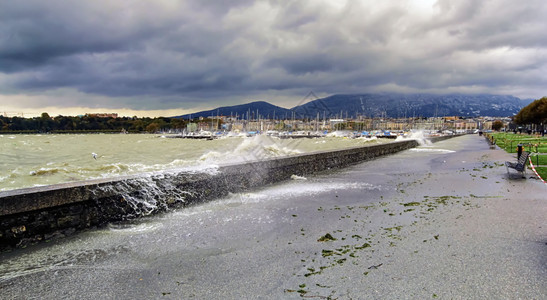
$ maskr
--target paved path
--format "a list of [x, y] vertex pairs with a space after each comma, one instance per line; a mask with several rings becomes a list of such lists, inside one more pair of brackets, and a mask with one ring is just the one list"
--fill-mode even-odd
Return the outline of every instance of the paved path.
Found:
[[417, 148], [334, 172], [270, 186], [129, 224], [114, 225], [102, 230], [90, 231], [69, 239], [0, 256], [0, 293], [2, 299], [302, 299], [547, 299], [547, 186], [535, 179], [507, 178], [504, 161], [515, 159], [501, 150], [490, 150], [483, 137], [468, 135], [437, 143], [432, 147]]

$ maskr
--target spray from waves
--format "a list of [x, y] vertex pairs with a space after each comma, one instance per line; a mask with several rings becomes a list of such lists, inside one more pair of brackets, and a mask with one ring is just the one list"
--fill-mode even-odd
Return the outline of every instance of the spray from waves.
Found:
[[224, 152], [216, 151], [210, 151], [202, 155], [198, 160], [205, 163], [243, 162], [253, 160], [260, 160], [269, 158], [285, 156], [298, 154], [303, 152], [296, 149], [292, 149], [282, 144], [281, 140], [272, 137], [260, 135], [248, 138], [243, 138], [241, 143], [233, 150]]
[[277, 144], [271, 144], [273, 145], [268, 145], [263, 148], [264, 152], [266, 153], [266, 157], [278, 157], [282, 156], [291, 155], [302, 153], [302, 152], [298, 150], [294, 150], [287, 147], [282, 147]]
[[413, 131], [408, 137], [398, 136], [397, 135], [396, 141], [409, 140], [409, 139], [414, 140], [418, 142], [420, 146], [431, 146], [432, 144], [426, 137], [425, 133], [422, 129], [418, 131]]
[[193, 192], [182, 190], [180, 186], [181, 181], [180, 174], [184, 174], [184, 176], [199, 174], [206, 176], [218, 175], [218, 166], [197, 166], [160, 172], [149, 173], [145, 175], [117, 182], [115, 185], [109, 184], [97, 187], [92, 193], [95, 198], [99, 198], [103, 195], [118, 195], [117, 198], [122, 200], [113, 203], [122, 214], [122, 219], [130, 219], [149, 215], [157, 212], [169, 210], [169, 207], [178, 204], [185, 204], [189, 198], [193, 198], [197, 195]]
[[372, 142], [377, 143], [381, 141], [375, 136], [369, 137], [361, 136], [356, 139], [362, 142], [368, 143]]
[[98, 187], [92, 191], [93, 196], [98, 199], [107, 195], [113, 195], [120, 200], [112, 201], [120, 218], [124, 219], [130, 219], [149, 215], [157, 212], [169, 210], [169, 206], [186, 203], [187, 197], [194, 197], [193, 193], [181, 190], [177, 183], [177, 178], [174, 174], [168, 173], [158, 173], [135, 178], [124, 180], [115, 184], [109, 184]]

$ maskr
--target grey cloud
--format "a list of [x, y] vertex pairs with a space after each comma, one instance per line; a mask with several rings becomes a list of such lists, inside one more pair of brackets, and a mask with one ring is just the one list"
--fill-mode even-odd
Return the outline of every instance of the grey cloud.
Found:
[[146, 108], [177, 106], [184, 103], [233, 101], [237, 98], [270, 93], [305, 93], [310, 90], [324, 94], [366, 91], [392, 85], [417, 90], [441, 90], [445, 88], [465, 88], [479, 85], [493, 93], [499, 88], [518, 84], [514, 91], [528, 90], [543, 94], [544, 79], [527, 76], [547, 71], [546, 57], [547, 25], [543, 20], [547, 10], [540, 0], [518, 3], [508, 0], [480, 2], [438, 0], [431, 13], [411, 9], [414, 1], [348, 1], [345, 7], [329, 6], [326, 1], [169, 1], [135, 2], [130, 5], [115, 1], [0, 1], [0, 76], [0, 89], [2, 94], [35, 93], [67, 88], [93, 95], [105, 96], [104, 105], [111, 99], [113, 105]]
[[118, 14], [112, 13], [98, 5], [90, 5], [91, 2], [41, 1], [10, 1], [1, 5], [3, 8], [0, 13], [0, 58], [3, 63], [0, 68], [3, 72], [14, 72], [32, 68], [46, 63], [55, 58], [87, 53], [104, 53], [137, 47], [140, 42], [154, 31], [165, 27], [169, 24], [150, 24], [144, 19], [139, 22], [132, 20], [130, 11]]
[[273, 66], [277, 66], [281, 67], [289, 73], [297, 75], [302, 74], [320, 72], [327, 72], [336, 70], [337, 63], [335, 59], [327, 53], [311, 53], [299, 52], [288, 56], [282, 55], [272, 59], [269, 63]]
[[541, 21], [547, 13], [547, 8], [542, 0], [533, 0], [525, 2], [517, 2], [508, 0], [492, 1], [475, 1], [469, 0], [456, 2], [448, 0], [439, 0], [436, 4], [440, 9], [439, 13], [429, 22], [424, 23], [417, 27], [416, 35], [425, 32], [444, 31], [458, 39], [458, 45], [460, 49], [472, 49], [476, 50], [501, 46], [524, 47], [546, 47], [547, 37], [541, 33], [547, 31], [547, 24]]

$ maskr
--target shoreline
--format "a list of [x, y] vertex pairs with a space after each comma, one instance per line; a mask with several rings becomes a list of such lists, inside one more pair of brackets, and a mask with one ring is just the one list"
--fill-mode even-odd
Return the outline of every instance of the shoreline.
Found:
[[[425, 299], [429, 298], [450, 299], [537, 299], [546, 294], [545, 241], [546, 233], [544, 187], [540, 181], [508, 178], [502, 162], [512, 157], [501, 150], [490, 150], [484, 139], [473, 136], [464, 136], [432, 145], [431, 152], [410, 150], [299, 180], [288, 181], [229, 195], [215, 201], [123, 224], [118, 223], [45, 245], [0, 254], [0, 287], [5, 296], [16, 298], [39, 294], [48, 300], [62, 297], [92, 299], [106, 295], [111, 298], [235, 299], [250, 298], [277, 299], [299, 299], [305, 297], [349, 299]], [[327, 233], [333, 238], [326, 241]]]

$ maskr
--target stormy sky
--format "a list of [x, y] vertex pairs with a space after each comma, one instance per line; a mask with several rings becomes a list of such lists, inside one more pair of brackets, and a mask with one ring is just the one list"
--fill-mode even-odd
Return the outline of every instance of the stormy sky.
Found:
[[220, 1], [186, 0], [124, 1], [120, 0], [66, 1], [50, 0], [22, 1], [0, 0], [0, 111], [36, 113], [47, 111], [51, 114], [78, 114], [101, 111], [141, 115], [175, 115], [198, 110], [261, 100], [289, 108], [299, 104], [310, 90], [320, 96], [342, 93], [378, 92], [471, 93], [509, 94], [523, 98], [538, 98], [546, 95], [547, 79], [547, 5], [544, 0], [456, 0], [382, 0], [332, 0], [262, 1], [240, 0]]

